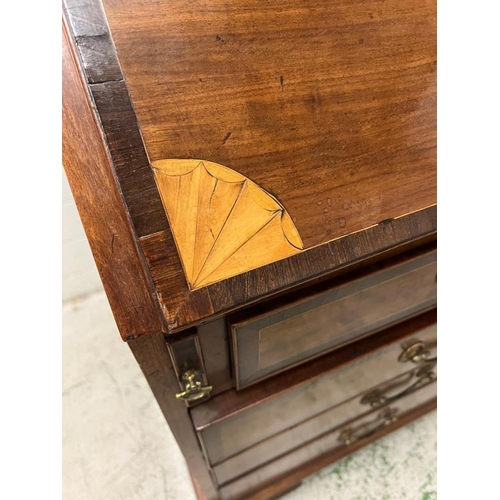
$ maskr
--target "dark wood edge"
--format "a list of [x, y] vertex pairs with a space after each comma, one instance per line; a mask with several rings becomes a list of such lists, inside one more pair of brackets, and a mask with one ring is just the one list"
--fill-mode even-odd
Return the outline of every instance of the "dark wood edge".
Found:
[[72, 34], [73, 43], [82, 63], [82, 73], [93, 100], [94, 107], [99, 117], [118, 181], [138, 238], [169, 229], [168, 223], [141, 134], [139, 125], [122, 72], [103, 6], [100, 0], [64, 0], [63, 9], [68, 27], [68, 32]]
[[[209, 317], [212, 319], [250, 305], [259, 301], [271, 298], [281, 293], [346, 269], [360, 262], [377, 257], [383, 258], [385, 254], [393, 254], [396, 249], [401, 250], [412, 247], [419, 243], [423, 244], [436, 239], [437, 227], [437, 207], [433, 206], [393, 220], [382, 222], [363, 231], [357, 232], [268, 265], [208, 286], [188, 294], [176, 317], [172, 331], [198, 324]], [[207, 292], [211, 308], [206, 314], [207, 308], [199, 308], [199, 301], [194, 294], [202, 291]]]
[[70, 30], [73, 33], [77, 49], [83, 63], [86, 79], [90, 83], [99, 83], [107, 81], [122, 81], [123, 77], [115, 49], [111, 37], [102, 5], [99, 0], [63, 0], [63, 7]]
[[437, 241], [432, 241], [412, 248], [407, 251], [401, 251], [387, 259], [382, 253], [376, 261], [368, 262], [363, 261], [363, 266], [355, 268], [342, 268], [346, 272], [330, 274], [324, 279], [318, 282], [296, 289], [290, 290], [285, 294], [258, 303], [254, 303], [254, 307], [242, 309], [230, 315], [227, 320], [231, 328], [238, 328], [274, 313], [288, 309], [291, 305], [295, 306], [306, 302], [332, 290], [367, 278], [373, 274], [391, 269], [411, 261], [415, 261], [427, 255], [437, 252]]
[[204, 494], [195, 478], [190, 474], [191, 479], [195, 493], [197, 500], [207, 500], [207, 498]]
[[186, 461], [191, 474], [203, 496], [206, 500], [215, 500], [219, 498], [216, 487], [211, 475], [189, 415], [189, 411], [185, 404], [176, 398], [174, 389], [178, 384], [178, 378], [169, 355], [163, 332], [158, 332], [147, 336], [143, 336], [127, 342], [134, 356], [144, 374], [174, 437], [177, 441]]
[[216, 423], [233, 416], [252, 407], [263, 403], [299, 386], [306, 384], [353, 361], [362, 356], [387, 348], [387, 344], [396, 342], [436, 323], [438, 310], [434, 309], [410, 320], [396, 325], [381, 332], [345, 346], [328, 354], [305, 363], [293, 369], [280, 373], [263, 384], [257, 384], [240, 391], [232, 389], [213, 397], [203, 405], [195, 407], [191, 410], [191, 414], [195, 428], [200, 431]]
[[351, 445], [333, 453], [326, 453], [304, 465], [289, 472], [260, 487], [258, 491], [248, 492], [242, 497], [237, 498], [234, 500], [270, 500], [278, 498], [290, 490], [298, 486], [303, 479], [311, 475], [354, 452], [421, 417], [437, 408], [437, 397], [415, 409], [405, 413], [395, 422], [387, 426], [368, 438], [356, 442]]
[[[189, 295], [189, 289], [183, 274], [181, 262], [175, 246], [143, 141], [136, 115], [123, 76], [104, 10], [100, 0], [88, 0], [83, 3], [79, 0], [64, 0], [63, 12], [68, 34], [76, 56], [80, 62], [79, 69], [88, 97], [98, 121], [111, 162], [111, 167], [130, 222], [138, 250], [139, 260], [144, 268], [147, 279], [153, 284], [151, 273], [139, 238], [154, 234], [165, 233], [167, 240], [166, 252], [168, 256], [169, 276], [169, 289], [165, 296], [167, 300], [158, 300], [158, 293], [155, 289], [155, 298], [164, 322], [163, 331], [168, 332], [179, 326], [178, 331], [184, 326], [176, 324], [176, 315], [185, 297]], [[172, 288], [176, 289], [177, 295], [172, 294]]]
[[62, 142], [63, 164], [93, 255], [119, 330], [123, 339], [150, 333], [164, 328], [163, 317], [156, 300], [154, 287], [140, 258], [138, 245], [130, 226], [129, 216], [123, 203], [99, 123], [92, 105], [92, 101], [83, 78], [79, 59], [65, 23], [63, 21], [62, 74], [62, 121], [63, 127]]
[[[375, 273], [390, 269], [436, 251], [436, 241], [390, 259], [385, 259], [333, 278], [308, 288], [306, 292], [296, 293], [290, 292], [286, 297], [286, 301], [281, 298], [267, 301], [261, 306], [243, 310], [227, 318], [230, 345], [236, 389], [240, 390], [261, 382], [278, 374], [301, 364], [308, 360], [319, 357], [326, 353], [360, 339], [421, 314], [436, 307], [435, 303], [428, 307], [423, 307], [419, 310], [402, 318], [387, 323], [362, 335], [325, 349], [321, 353], [315, 354], [254, 379], [241, 385], [238, 349], [237, 329], [243, 326], [280, 311], [302, 304], [335, 288], [366, 278]], [[244, 354], [248, 358], [248, 352]]]

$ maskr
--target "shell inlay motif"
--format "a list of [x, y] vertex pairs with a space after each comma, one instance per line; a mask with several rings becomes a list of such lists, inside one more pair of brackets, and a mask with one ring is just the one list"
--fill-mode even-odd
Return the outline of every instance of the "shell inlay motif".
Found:
[[203, 160], [191, 160], [168, 159], [152, 162], [156, 180], [189, 285], [193, 290], [296, 254], [303, 249], [302, 241], [292, 220], [282, 205], [272, 196], [252, 181], [231, 169], [215, 163]]

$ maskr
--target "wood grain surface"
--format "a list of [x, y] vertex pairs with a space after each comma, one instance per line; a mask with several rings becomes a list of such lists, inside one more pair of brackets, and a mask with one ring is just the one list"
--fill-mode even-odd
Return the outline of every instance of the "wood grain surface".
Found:
[[[355, 270], [351, 269], [349, 273], [342, 269], [333, 276], [314, 284], [309, 284], [290, 292], [283, 293], [275, 298], [262, 301], [229, 316], [210, 321], [197, 327], [198, 334], [204, 356], [208, 379], [213, 387], [212, 396], [233, 388], [237, 377], [237, 372], [242, 369], [238, 362], [231, 362], [230, 355], [237, 347], [229, 332], [231, 325], [251, 323], [257, 318], [272, 317], [274, 313], [287, 309], [291, 306], [298, 307], [332, 290], [342, 289], [352, 282], [362, 282], [370, 275], [388, 270], [430, 252], [434, 251], [436, 246], [434, 242], [423, 247], [419, 247], [410, 251], [398, 252], [397, 256], [393, 255], [381, 260], [377, 259], [360, 263]], [[258, 362], [258, 349], [247, 345], [244, 360]], [[322, 345], [322, 355], [329, 349], [329, 345]], [[288, 370], [290, 366], [281, 367], [277, 372]], [[435, 286], [435, 276], [432, 276], [432, 285]], [[376, 333], [377, 329], [371, 329], [370, 334]], [[308, 330], [308, 324], [303, 326]], [[307, 358], [306, 352], [302, 358]], [[301, 363], [299, 359], [296, 364]]]
[[194, 3], [184, 0], [171, 0], [152, 3], [142, 0], [103, 0], [125, 81], [132, 99], [150, 160], [169, 158], [201, 158], [227, 166], [249, 178], [279, 199], [296, 224], [306, 249], [386, 220], [428, 207], [436, 202], [435, 166], [436, 162], [436, 57], [435, 2], [428, 0], [311, 1], [281, 0], [265, 4], [258, 0], [204, 0]]
[[254, 311], [254, 315], [239, 322], [235, 319], [229, 319], [232, 338], [232, 362], [238, 389], [247, 386], [318, 355], [381, 330], [436, 306], [437, 295], [436, 284], [436, 251], [434, 251], [350, 281], [341, 286], [331, 286], [328, 291], [295, 301], [289, 295], [289, 302], [283, 307], [263, 313], [260, 308], [251, 308], [248, 312]]
[[391, 327], [383, 331], [354, 343], [350, 344], [295, 368], [278, 374], [264, 383], [251, 386], [242, 391], [230, 390], [216, 396], [205, 403], [192, 409], [191, 414], [195, 427], [200, 430], [217, 422], [245, 411], [254, 406], [259, 405], [278, 396], [322, 377], [328, 372], [332, 372], [341, 368], [361, 357], [384, 349], [387, 344], [397, 342], [412, 335], [418, 336], [419, 332], [436, 324], [437, 316], [437, 310], [432, 310], [408, 321]]
[[157, 190], [147, 154], [143, 147], [142, 138], [137, 124], [134, 110], [129, 98], [127, 87], [123, 81], [99, 83], [89, 85], [89, 89], [100, 117], [106, 137], [108, 147], [112, 156], [115, 171], [120, 183], [120, 188], [132, 220], [135, 231], [139, 237], [168, 229], [168, 225], [159, 194]]
[[398, 219], [385, 221], [362, 232], [355, 233], [264, 266], [190, 292], [175, 249], [171, 232], [165, 231], [141, 239], [141, 244], [153, 278], [159, 299], [168, 322], [170, 331], [174, 331], [218, 314], [223, 314], [254, 302], [322, 277], [348, 269], [368, 259], [383, 258], [385, 254], [393, 255], [396, 250], [401, 251], [436, 239], [437, 215], [436, 206]]
[[329, 451], [312, 459], [308, 463], [303, 463], [299, 466], [279, 476], [275, 477], [270, 481], [260, 485], [256, 491], [246, 492], [244, 498], [246, 500], [269, 500], [276, 499], [291, 489], [300, 485], [300, 482], [308, 476], [318, 471], [336, 461], [360, 449], [374, 441], [386, 435], [437, 408], [437, 399], [435, 398], [413, 410], [403, 414], [396, 422], [386, 426], [375, 434], [366, 439], [361, 440], [354, 443], [349, 446], [333, 451]]
[[[379, 438], [386, 433], [387, 426], [393, 430], [398, 427], [388, 422], [386, 426], [379, 424], [378, 429], [369, 436], [356, 442], [349, 446], [345, 446], [339, 442], [339, 431], [328, 433], [289, 453], [284, 455], [244, 476], [229, 483], [221, 488], [221, 500], [249, 500], [255, 493], [257, 498], [269, 498], [264, 493], [263, 486], [274, 484], [275, 488], [279, 483], [278, 478], [282, 478], [286, 474], [289, 482], [291, 478], [313, 472], [306, 466], [319, 460], [329, 454], [331, 462], [348, 452], [351, 453], [360, 447], [358, 445], [368, 444], [373, 437]], [[397, 402], [395, 406], [385, 407], [397, 411], [398, 417], [396, 423], [401, 420], [406, 423], [416, 417], [412, 410], [416, 410], [415, 413], [426, 408], [432, 409], [436, 407], [436, 384], [432, 383], [411, 396]], [[361, 417], [359, 422], [354, 421], [353, 426], [365, 424], [372, 425], [372, 421], [381, 421], [380, 410], [376, 410], [368, 417]]]
[[[435, 128], [435, 5], [429, 1], [404, 3], [398, 0], [357, 2], [345, 6], [338, 0], [327, 4], [314, 0], [306, 6], [296, 0], [265, 5], [255, 0], [202, 2], [194, 8], [184, 1], [157, 2], [105, 0], [103, 10], [98, 0], [66, 0], [66, 13], [113, 162], [115, 174], [135, 232], [146, 255], [167, 329], [172, 332], [323, 276], [359, 261], [430, 237], [436, 231]], [[149, 163], [165, 158], [204, 158], [227, 166], [252, 180], [276, 198], [289, 213], [307, 251], [195, 290], [190, 291]]]
[[[372, 391], [379, 386], [406, 374], [414, 368], [419, 369], [414, 364], [398, 362], [398, 357], [404, 350], [403, 346], [411, 339], [422, 341], [433, 355], [436, 342], [436, 325], [432, 325], [427, 328], [396, 341], [344, 365], [339, 369], [324, 372], [319, 378], [310, 381], [304, 385], [298, 385], [265, 401], [250, 406], [235, 413], [230, 411], [228, 416], [222, 415], [214, 422], [204, 422], [200, 435], [210, 462], [214, 466], [247, 449], [279, 432], [294, 427], [301, 422], [325, 411], [329, 408], [337, 407], [356, 395], [360, 397], [367, 391]], [[210, 406], [217, 406], [217, 398], [226, 401], [221, 395], [211, 399]], [[367, 410], [361, 403], [357, 411], [361, 413]], [[238, 396], [233, 393], [233, 400], [239, 408]], [[405, 384], [407, 388], [418, 379], [415, 375], [412, 381]], [[195, 424], [198, 429], [200, 423], [195, 416]], [[203, 413], [203, 409], [195, 412], [198, 416]]]
[[94, 0], [63, 0], [67, 22], [74, 37], [76, 49], [80, 54], [84, 69], [83, 75], [88, 83], [98, 83], [110, 81], [121, 81], [123, 78], [113, 42], [108, 27], [107, 22], [101, 2]]
[[[230, 481], [256, 468], [272, 461], [298, 447], [336, 428], [343, 426], [350, 420], [356, 418], [371, 411], [372, 407], [360, 405], [359, 395], [338, 406], [329, 408], [322, 412], [262, 441], [213, 467], [214, 472], [218, 481], [221, 486]], [[393, 382], [396, 383], [405, 380], [416, 381], [410, 372]], [[435, 382], [427, 381], [424, 385], [435, 384]], [[418, 402], [413, 401], [414, 405]]]
[[[435, 310], [308, 361], [240, 392], [232, 388], [223, 316], [258, 303], [324, 280], [436, 239], [436, 9], [434, 0], [331, 0], [278, 0], [266, 3], [259, 0], [157, 0], [64, 0], [68, 33], [63, 50], [64, 161], [82, 219], [121, 334], [127, 339], [186, 458], [200, 497], [212, 500], [222, 497], [193, 424], [201, 434], [231, 422], [349, 365], [435, 323]], [[181, 247], [193, 236], [188, 224], [193, 214], [184, 213], [176, 226], [178, 209], [170, 202], [177, 191], [169, 184], [160, 195], [161, 184], [152, 167], [163, 160], [200, 159], [224, 166], [253, 183], [277, 203], [300, 239], [299, 252], [282, 256], [281, 252], [249, 265], [258, 252], [249, 252], [227, 272], [216, 275], [247, 240], [234, 231], [219, 251], [204, 237], [198, 240], [202, 253], [183, 257]], [[306, 475], [365, 444], [373, 438], [341, 450], [312, 442], [299, 457], [285, 455], [261, 475], [238, 479], [231, 473], [222, 495], [228, 498], [271, 498], [296, 484]], [[179, 378], [170, 359], [163, 332], [184, 334], [187, 326], [218, 320], [199, 329], [211, 333], [199, 341], [204, 354], [213, 356], [205, 368], [217, 374], [214, 398], [190, 410], [175, 398]], [[435, 401], [416, 409], [372, 438], [378, 437], [435, 406]], [[238, 229], [247, 238], [262, 222], [252, 214], [243, 218]], [[181, 208], [197, 208], [209, 191], [204, 183], [195, 203]], [[270, 238], [267, 232], [261, 242], [265, 252]], [[220, 225], [220, 216], [212, 225], [212, 231]], [[231, 192], [220, 199], [231, 202]]]

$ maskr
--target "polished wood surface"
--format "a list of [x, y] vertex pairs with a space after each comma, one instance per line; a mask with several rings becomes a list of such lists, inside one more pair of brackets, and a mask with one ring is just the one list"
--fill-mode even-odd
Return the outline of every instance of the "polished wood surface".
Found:
[[347, 270], [363, 261], [395, 254], [398, 249], [402, 251], [409, 247], [435, 240], [437, 224], [437, 208], [432, 208], [390, 221], [386, 221], [361, 232], [352, 234], [318, 247], [301, 252], [288, 258], [198, 289], [190, 291], [181, 268], [170, 231], [161, 232], [144, 238], [140, 240], [157, 292], [164, 313], [169, 325], [169, 330], [173, 332], [220, 313], [226, 313], [282, 292], [288, 288], [302, 285], [306, 282], [319, 279]]
[[199, 339], [204, 357], [207, 374], [211, 384], [214, 388], [212, 396], [225, 391], [231, 389], [235, 386], [234, 379], [230, 362], [230, 346], [225, 317], [203, 325], [198, 328]]
[[238, 389], [247, 386], [312, 357], [357, 339], [436, 306], [437, 297], [436, 272], [436, 250], [372, 273], [339, 286], [332, 288], [321, 294], [295, 302], [289, 300], [284, 307], [260, 315], [256, 309], [254, 317], [231, 324], [233, 352], [233, 362]]
[[[272, 300], [261, 301], [225, 318], [220, 318], [202, 325], [197, 328], [199, 340], [201, 344], [208, 376], [210, 383], [214, 388], [212, 395], [218, 394], [236, 386], [235, 382], [240, 368], [237, 362], [229, 360], [236, 345], [230, 334], [231, 330], [230, 325], [241, 324], [250, 324], [260, 318], [272, 317], [278, 311], [290, 310], [291, 315], [297, 306], [303, 305], [317, 297], [327, 294], [335, 290], [345, 290], [351, 283], [360, 284], [370, 276], [391, 271], [393, 277], [398, 275], [396, 269], [408, 262], [413, 261], [435, 251], [436, 245], [434, 241], [422, 246], [393, 254], [385, 258], [375, 256], [349, 268], [340, 270], [328, 279], [319, 281], [313, 285], [298, 287], [292, 292], [284, 293]], [[252, 366], [256, 366], [258, 353], [253, 344], [247, 346], [242, 361], [253, 361]], [[317, 355], [323, 354], [328, 351], [328, 344], [322, 344], [322, 350]], [[291, 364], [272, 373], [273, 377], [281, 371], [289, 369]], [[432, 289], [436, 289], [435, 275], [429, 284]], [[303, 362], [312, 353], [305, 351], [301, 357]], [[411, 291], [405, 291], [404, 295], [414, 293]], [[366, 333], [375, 333], [374, 329]], [[401, 320], [408, 319], [402, 315]], [[409, 310], [410, 317], [414, 312]], [[303, 325], [306, 330], [309, 325]], [[389, 300], [387, 308], [391, 306]]]
[[[265, 464], [326, 433], [347, 425], [347, 422], [372, 413], [373, 407], [361, 404], [359, 394], [353, 398], [337, 406], [328, 409], [274, 435], [237, 454], [213, 467], [214, 473], [218, 482], [221, 486], [254, 469]], [[394, 386], [407, 387], [415, 383], [417, 368], [390, 381]], [[426, 381], [425, 385], [435, 383], [431, 381]], [[415, 393], [414, 403], [418, 404]], [[394, 402], [394, 406], [398, 406], [398, 402]], [[419, 391], [418, 398], [423, 394]]]
[[88, 85], [88, 90], [102, 127], [117, 179], [137, 236], [145, 235], [167, 229], [168, 225], [143, 143], [135, 114], [121, 70], [107, 22], [100, 0], [64, 0], [64, 13], [74, 42], [75, 50], [82, 62], [82, 75]]
[[74, 0], [63, 0], [65, 18], [68, 23], [69, 30], [75, 39], [77, 47], [76, 51], [80, 55], [84, 68], [83, 75], [88, 83], [98, 83], [123, 80], [123, 78], [114, 46], [109, 31], [107, 22], [101, 2], [93, 0], [88, 1]]
[[222, 164], [251, 179], [280, 200], [297, 226], [306, 249], [389, 219], [436, 204], [435, 160], [436, 152], [436, 48], [435, 3], [431, 1], [372, 0], [367, 2], [280, 0], [264, 6], [260, 0], [207, 0], [193, 4], [184, 0], [158, 1], [153, 5], [143, 0], [103, 0], [104, 5], [125, 80], [135, 109], [150, 160], [155, 161], [167, 158], [198, 158]]
[[[169, 333], [329, 273], [363, 259], [430, 236], [436, 231], [435, 191], [434, 26], [434, 5], [428, 2], [403, 5], [395, 0], [379, 9], [376, 2], [354, 4], [347, 9], [339, 3], [302, 5], [294, 4], [265, 6], [255, 0], [233, 3], [201, 4], [190, 10], [181, 1], [156, 3], [153, 11], [147, 2], [104, 1], [106, 16], [98, 0], [81, 3], [74, 0], [65, 0], [66, 13], [92, 98], [104, 132], [120, 190], [147, 261]], [[306, 251], [196, 290], [190, 290], [149, 162], [167, 158], [200, 158], [222, 164], [247, 177], [278, 199], [295, 224]], [[213, 155], [216, 144], [206, 143], [227, 119], [244, 121], [238, 132], [224, 131], [219, 155]], [[277, 68], [288, 53], [278, 96], [268, 82], [270, 65]], [[295, 131], [276, 125], [283, 119], [302, 120]], [[353, 46], [346, 32], [371, 34]], [[223, 44], [221, 31], [233, 34], [240, 42]], [[196, 87], [191, 78], [204, 64], [211, 77], [196, 76]], [[207, 134], [194, 140], [188, 131], [201, 126]], [[275, 15], [284, 23], [278, 33], [268, 21]], [[328, 21], [329, 29], [312, 29], [312, 23]], [[243, 73], [242, 61], [253, 62], [252, 71]], [[254, 105], [241, 115], [241, 102]], [[187, 32], [183, 26], [197, 26], [197, 33]], [[219, 66], [224, 45], [224, 72]], [[249, 135], [259, 137], [251, 147]], [[152, 129], [159, 139], [149, 140]], [[248, 49], [253, 44], [266, 52]], [[317, 67], [317, 72], [307, 72], [310, 65]], [[231, 80], [233, 87], [220, 87]], [[311, 97], [313, 87], [319, 95]]]
[[[349, 126], [352, 141], [339, 165], [308, 162], [306, 152], [294, 136], [284, 141], [280, 151], [266, 153], [266, 158], [274, 158], [270, 164], [262, 160], [262, 155], [248, 157], [248, 140], [241, 147], [248, 171], [235, 164], [232, 158], [213, 157], [209, 154], [182, 154], [181, 150], [172, 151], [177, 139], [196, 148], [207, 145], [202, 141], [194, 141], [180, 132], [165, 138], [170, 146], [156, 156], [144, 147], [143, 136], [148, 143], [145, 123], [135, 85], [138, 81], [147, 94], [139, 93], [161, 116], [168, 116], [174, 129], [179, 118], [177, 107], [187, 105], [175, 98], [174, 109], [165, 85], [172, 85], [165, 50], [173, 57], [170, 44], [180, 43], [180, 38], [196, 40], [227, 17], [217, 6], [205, 6], [218, 20], [210, 27], [196, 11], [183, 11], [179, 1], [152, 5], [146, 2], [105, 2], [106, 15], [111, 24], [111, 33], [99, 0], [90, 0], [84, 4], [73, 0], [65, 0], [66, 12], [91, 96], [100, 119], [121, 191], [134, 229], [151, 270], [167, 331], [174, 332], [207, 318], [317, 278], [354, 262], [428, 237], [436, 231], [436, 207], [418, 209], [435, 204], [434, 147], [426, 143], [434, 133], [433, 80], [435, 73], [428, 62], [434, 58], [433, 25], [434, 6], [428, 3], [406, 6], [392, 5], [370, 18], [363, 11], [372, 5], [358, 4], [349, 9], [350, 30], [367, 29], [372, 32], [370, 62], [365, 52], [356, 59], [349, 43], [343, 45], [340, 28], [344, 14], [340, 2], [319, 17], [330, 20], [331, 30], [317, 32], [313, 39], [327, 43], [337, 40], [338, 46], [328, 70], [338, 75], [330, 78], [306, 74], [303, 66], [297, 65], [296, 94], [283, 92], [283, 97], [297, 103], [307, 119], [297, 127], [297, 133], [319, 138], [322, 144], [311, 144], [312, 153], [329, 156], [335, 149], [335, 138], [328, 132], [317, 135], [318, 121], [307, 110], [307, 98], [300, 89], [310, 81], [318, 88], [327, 91], [328, 99], [321, 99], [322, 119], [330, 126]], [[197, 290], [190, 290], [155, 182], [150, 162], [165, 158], [202, 158], [225, 165], [249, 178], [275, 197], [289, 212], [307, 250], [295, 255]], [[304, 8], [292, 9], [288, 5], [281, 15], [292, 23], [275, 32], [290, 44], [299, 39], [300, 58], [313, 32], [308, 28], [304, 33], [297, 22], [304, 17]], [[229, 28], [248, 16], [263, 20], [267, 15], [276, 13], [280, 6], [263, 8], [260, 3], [235, 2], [235, 6], [248, 8], [227, 19]], [[265, 77], [266, 57], [276, 53], [276, 38], [259, 37], [259, 43], [270, 44], [268, 52], [245, 55], [256, 58], [263, 71], [254, 74], [256, 81]], [[197, 33], [188, 35], [183, 29], [164, 37], [163, 26], [191, 20], [204, 24]], [[373, 64], [375, 51], [382, 50], [384, 64], [393, 65], [392, 70], [367, 72], [364, 63]], [[342, 233], [333, 233], [326, 219], [340, 208], [341, 213], [335, 223]], [[358, 140], [375, 140], [373, 153], [365, 153]], [[317, 18], [323, 7], [311, 5], [311, 19], [306, 19], [306, 25]], [[235, 56], [222, 78], [237, 70], [239, 57]], [[273, 108], [265, 105], [260, 111], [265, 125]], [[275, 95], [265, 93], [258, 96], [258, 102], [273, 102]], [[289, 196], [303, 198], [302, 207], [290, 206]], [[326, 239], [307, 235], [307, 230], [328, 232]], [[293, 155], [300, 163], [281, 161], [275, 165], [276, 155], [285, 159]], [[429, 94], [417, 95], [427, 77]], [[210, 109], [211, 120], [222, 112], [211, 98], [216, 109]], [[235, 85], [251, 88], [250, 81], [237, 80]], [[369, 96], [372, 104], [365, 108], [357, 105]], [[362, 126], [353, 128], [353, 123], [365, 113]], [[323, 51], [309, 51], [311, 62]], [[297, 208], [306, 212], [303, 218], [293, 214]], [[333, 193], [329, 194], [325, 190], [339, 190], [340, 202]], [[199, 51], [213, 52], [200, 42]], [[225, 142], [229, 145], [238, 135], [232, 134]], [[367, 230], [356, 232], [356, 221]], [[406, 79], [396, 88], [399, 74]], [[286, 133], [286, 129], [277, 128], [274, 133]], [[384, 159], [382, 167], [373, 155]], [[344, 238], [334, 240], [336, 234], [346, 234]], [[401, 43], [391, 48], [389, 40]], [[193, 128], [186, 115], [185, 126]], [[352, 65], [352, 71], [346, 71], [345, 64]], [[382, 84], [383, 92], [373, 90]], [[342, 78], [335, 72], [342, 67]], [[186, 96], [192, 87], [188, 81]], [[340, 101], [334, 101], [338, 89]], [[323, 240], [330, 243], [313, 246]], [[252, 99], [243, 92], [241, 98]]]
[[[421, 269], [414, 269], [387, 280], [381, 279], [381, 283], [359, 288], [353, 293], [349, 294], [353, 289], [343, 290], [337, 298], [334, 303], [326, 302], [270, 325], [266, 326], [258, 331], [259, 349], [258, 369], [268, 369], [277, 365], [289, 364], [297, 358], [310, 355], [310, 350], [323, 352], [331, 348], [380, 329], [423, 310], [436, 306], [436, 295], [434, 281], [436, 274], [436, 262], [423, 264]], [[303, 325], [308, 325], [305, 331]], [[310, 339], [313, 334], [316, 338]]]
[[[269, 341], [259, 360], [268, 367], [284, 364], [250, 387], [235, 390], [239, 356], [231, 360], [231, 345], [226, 322], [229, 314], [240, 323], [302, 301], [369, 274], [400, 263], [435, 248], [436, 231], [435, 126], [435, 4], [429, 0], [308, 1], [204, 0], [195, 4], [182, 0], [102, 0], [63, 0], [68, 33], [64, 53], [64, 164], [122, 337], [127, 340], [188, 463], [200, 499], [269, 499], [293, 487], [305, 476], [436, 406], [407, 395], [408, 409], [399, 421], [357, 444], [339, 448], [334, 428], [367, 414], [357, 397], [384, 384], [399, 389], [412, 381], [412, 365], [384, 359], [388, 351], [436, 324], [435, 309], [407, 320], [401, 301], [419, 282], [400, 283], [386, 297], [395, 297], [397, 324], [377, 325], [372, 315], [363, 338], [341, 345], [328, 345], [329, 335], [319, 336], [314, 359], [308, 359], [309, 335], [288, 338], [287, 349], [280, 351], [277, 336], [268, 330], [261, 335]], [[182, 371], [195, 362], [205, 371], [207, 383], [214, 386], [211, 398], [191, 408], [175, 398]], [[312, 325], [323, 320], [312, 315], [301, 318]]]
[[62, 118], [63, 130], [62, 145], [63, 163], [93, 255], [120, 333], [124, 339], [162, 330], [164, 326], [159, 308], [154, 298], [154, 291], [138, 255], [137, 243], [129, 223], [127, 212], [122, 202], [102, 134], [76, 60], [73, 56], [70, 39], [63, 25], [62, 66]]
[[195, 427], [201, 430], [207, 426], [270, 400], [295, 388], [309, 383], [322, 377], [326, 373], [338, 370], [359, 358], [382, 350], [384, 346], [418, 334], [422, 330], [435, 327], [437, 319], [437, 310], [432, 310], [412, 319], [389, 328], [374, 335], [365, 338], [355, 343], [349, 344], [323, 356], [301, 365], [291, 370], [284, 371], [262, 383], [251, 386], [241, 391], [229, 390], [192, 409], [191, 414]]
[[[230, 411], [227, 417], [221, 416], [214, 422], [200, 422], [201, 411], [197, 414], [197, 408], [193, 409], [193, 418], [196, 427], [200, 429], [200, 436], [211, 464], [215, 465], [246, 449], [260, 441], [343, 402], [354, 396], [365, 392], [382, 383], [405, 373], [412, 367], [397, 360], [401, 352], [403, 343], [414, 337], [432, 347], [436, 342], [436, 326], [432, 325], [427, 328], [412, 334], [358, 358], [341, 368], [324, 372], [320, 378], [312, 380], [307, 384], [294, 387], [284, 393], [235, 413]], [[217, 397], [210, 401], [210, 406], [217, 405]]]
[[[264, 485], [276, 480], [285, 473], [292, 477], [294, 469], [305, 467], [312, 462], [316, 461], [326, 454], [330, 454], [330, 462], [334, 457], [338, 459], [347, 450], [351, 452], [370, 441], [374, 437], [381, 437], [394, 424], [388, 423], [386, 426], [380, 416], [381, 411], [385, 408], [379, 408], [347, 423], [346, 427], [357, 427], [366, 424], [371, 425], [379, 421], [377, 430], [365, 439], [361, 439], [352, 446], [347, 446], [338, 439], [343, 429], [336, 429], [324, 434], [304, 445], [237, 479], [221, 487], [221, 500], [235, 500], [252, 498], [252, 491], [262, 490]], [[395, 423], [410, 415], [413, 410], [423, 409], [433, 409], [436, 405], [436, 383], [432, 383], [421, 389], [412, 395], [386, 407], [395, 410], [398, 417]]]
[[437, 399], [434, 399], [404, 414], [395, 422], [387, 426], [367, 439], [356, 442], [349, 446], [335, 450], [335, 452], [329, 451], [297, 467], [293, 468], [291, 463], [289, 468], [286, 473], [274, 477], [272, 480], [260, 485], [258, 489], [251, 492], [247, 491], [245, 495], [245, 500], [271, 500], [277, 498], [300, 484], [300, 482], [308, 476], [319, 471], [325, 467], [337, 461], [393, 431], [434, 410], [437, 408]]

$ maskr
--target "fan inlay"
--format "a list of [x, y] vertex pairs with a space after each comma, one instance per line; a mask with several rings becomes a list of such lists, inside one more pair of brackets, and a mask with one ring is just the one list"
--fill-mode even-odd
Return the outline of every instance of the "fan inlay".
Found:
[[303, 249], [302, 241], [292, 220], [282, 205], [271, 195], [246, 177], [224, 166], [204, 160], [169, 160], [156, 161], [152, 163], [156, 180], [190, 287], [194, 289], [228, 278], [298, 253]]

